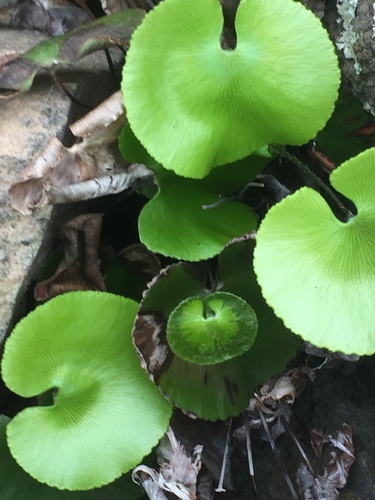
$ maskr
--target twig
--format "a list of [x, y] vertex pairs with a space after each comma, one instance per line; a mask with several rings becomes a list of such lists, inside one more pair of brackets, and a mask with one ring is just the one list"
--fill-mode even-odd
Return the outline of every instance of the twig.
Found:
[[131, 171], [119, 174], [105, 176], [93, 179], [80, 183], [59, 187], [51, 187], [45, 191], [50, 204], [55, 204], [82, 201], [96, 198], [112, 194], [117, 194], [122, 192], [132, 186], [132, 184], [140, 179], [150, 178], [152, 174], [144, 165], [138, 164], [134, 164]]
[[231, 432], [232, 424], [232, 418], [231, 416], [228, 429], [227, 436], [224, 453], [222, 467], [218, 487], [214, 490], [217, 492], [224, 492], [226, 491], [223, 487], [224, 480], [227, 463], [229, 452], [229, 445]]
[[271, 435], [269, 427], [267, 422], [261, 410], [259, 410], [259, 414], [263, 427], [265, 431], [271, 447], [276, 459], [279, 466], [283, 474], [285, 480], [288, 486], [294, 500], [299, 500], [299, 497], [295, 489], [288, 473], [281, 459], [280, 453], [276, 446], [276, 445]]
[[255, 476], [253, 459], [251, 443], [251, 436], [250, 432], [251, 432], [249, 424], [248, 417], [247, 413], [245, 411], [245, 434], [246, 438], [247, 454], [248, 458], [249, 472], [252, 478], [254, 488], [256, 493], [257, 493], [257, 489], [255, 480]]
[[308, 458], [306, 454], [298, 440], [295, 434], [286, 418], [281, 414], [280, 416], [283, 424], [285, 428], [288, 432], [292, 438], [296, 445], [306, 464], [310, 470], [311, 474], [316, 478], [316, 474], [313, 468], [311, 463]]

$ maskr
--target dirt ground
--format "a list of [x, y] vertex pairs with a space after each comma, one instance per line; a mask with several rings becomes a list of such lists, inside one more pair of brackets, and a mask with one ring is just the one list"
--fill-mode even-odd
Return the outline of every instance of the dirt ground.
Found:
[[[375, 360], [373, 356], [360, 361], [352, 373], [346, 374], [340, 369], [333, 368], [317, 371], [315, 381], [309, 385], [296, 400], [292, 408], [291, 426], [307, 454], [319, 471], [319, 465], [315, 460], [309, 440], [310, 429], [315, 428], [333, 435], [345, 423], [353, 426], [353, 438], [355, 450], [355, 460], [349, 474], [348, 483], [339, 495], [339, 500], [370, 500], [375, 498], [375, 428], [374, 423], [375, 393], [373, 389], [375, 382]], [[253, 441], [255, 476], [258, 492], [256, 496], [250, 479], [244, 446], [236, 446], [232, 458], [232, 470], [236, 491], [218, 496], [217, 499], [233, 500], [237, 499], [250, 500], [290, 500], [292, 497], [268, 443], [261, 439], [258, 432]], [[284, 434], [276, 440], [282, 459], [294, 483], [296, 471], [302, 460], [299, 452], [291, 437]]]

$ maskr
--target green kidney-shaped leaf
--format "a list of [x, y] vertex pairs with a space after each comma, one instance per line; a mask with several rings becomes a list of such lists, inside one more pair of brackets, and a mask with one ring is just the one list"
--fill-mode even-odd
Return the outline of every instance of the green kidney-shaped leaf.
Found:
[[172, 402], [185, 412], [207, 420], [217, 420], [239, 415], [246, 407], [255, 387], [253, 379], [249, 375], [249, 358], [251, 349], [236, 357], [219, 363], [203, 365], [187, 361], [177, 356], [171, 349], [166, 338], [167, 320], [179, 304], [190, 297], [206, 297], [208, 292], [188, 264], [176, 264], [161, 271], [160, 275], [151, 283], [138, 312], [133, 332], [133, 340], [142, 360], [142, 364], [152, 380], [156, 383]]
[[235, 23], [237, 42], [235, 50], [221, 49], [220, 40], [223, 24], [223, 16], [219, 0], [190, 0], [187, 7], [186, 0], [165, 0], [149, 13], [133, 35], [123, 72], [122, 92], [129, 122], [135, 134], [152, 156], [166, 168], [186, 177], [203, 178], [217, 165], [223, 165], [245, 157], [268, 143], [303, 144], [316, 135], [331, 115], [337, 96], [340, 78], [338, 64], [333, 45], [319, 20], [301, 4], [292, 0], [242, 0], [239, 5]]
[[101, 500], [105, 498], [113, 500], [121, 500], [128, 498], [134, 500], [138, 499], [142, 497], [142, 490], [132, 480], [130, 473], [121, 477], [112, 483], [101, 488], [83, 492], [76, 492], [59, 490], [48, 486], [35, 480], [22, 469], [13, 458], [9, 450], [6, 439], [6, 427], [10, 419], [0, 414], [0, 455], [1, 459], [0, 476], [0, 499], [5, 500]]
[[252, 345], [256, 336], [257, 326], [256, 316], [253, 310], [246, 302], [235, 295], [223, 292], [216, 292], [202, 299], [198, 297], [191, 297], [180, 303], [174, 310], [168, 319], [167, 328], [167, 341], [174, 354], [188, 362], [204, 365], [219, 363], [240, 355], [247, 351]]
[[[205, 260], [218, 254], [230, 240], [250, 232], [256, 228], [256, 219], [251, 209], [243, 203], [232, 200], [216, 205], [220, 198], [217, 187], [202, 181], [183, 178], [159, 168], [157, 172], [158, 192], [143, 208], [138, 221], [140, 238], [143, 244], [153, 252], [179, 259], [190, 261]], [[220, 185], [224, 182], [218, 177], [216, 184]]]
[[18, 323], [6, 343], [2, 364], [3, 379], [11, 390], [24, 397], [32, 397], [52, 389], [54, 394], [54, 405], [27, 408], [19, 413], [7, 426], [7, 439], [10, 450], [17, 463], [37, 480], [59, 489], [88, 490], [109, 483], [134, 467], [151, 451], [166, 430], [171, 413], [171, 406], [144, 374], [131, 341], [131, 331], [138, 303], [120, 296], [99, 292], [72, 292], [56, 297], [39, 307]]
[[358, 213], [346, 222], [339, 221], [319, 193], [306, 187], [287, 197], [269, 211], [261, 225], [257, 235], [254, 264], [256, 273], [265, 299], [287, 326], [306, 340], [320, 347], [349, 354], [373, 354], [375, 350], [375, 324], [373, 320], [375, 296], [375, 148], [366, 151], [344, 163], [330, 175], [331, 185], [355, 204]]

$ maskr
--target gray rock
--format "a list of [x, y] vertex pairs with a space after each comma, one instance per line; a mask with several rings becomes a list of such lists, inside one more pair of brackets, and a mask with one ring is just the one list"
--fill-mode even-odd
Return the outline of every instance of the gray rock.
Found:
[[327, 25], [330, 35], [337, 47], [344, 82], [358, 99], [362, 102], [364, 108], [375, 116], [375, 3], [371, 0], [338, 0], [327, 2], [323, 22]]
[[[21, 93], [11, 99], [0, 99], [0, 334], [0, 343], [19, 318], [26, 312], [25, 291], [38, 274], [49, 249], [54, 230], [57, 226], [56, 217], [61, 221], [61, 210], [48, 207], [36, 212], [31, 216], [24, 216], [11, 209], [8, 198], [8, 189], [22, 169], [27, 166], [53, 135], [63, 139], [67, 123], [71, 123], [79, 115], [85, 114], [87, 110], [76, 105], [72, 106], [70, 99], [64, 94], [58, 85], [52, 82], [50, 76], [44, 75], [36, 79], [33, 88], [27, 93]], [[108, 76], [108, 67], [103, 53], [95, 53], [76, 65], [71, 65], [60, 73], [60, 78], [69, 83], [69, 89], [75, 89], [74, 93], [94, 107], [111, 92], [111, 80]], [[0, 30], [0, 56], [12, 50], [24, 51], [47, 37], [36, 32], [5, 30]]]

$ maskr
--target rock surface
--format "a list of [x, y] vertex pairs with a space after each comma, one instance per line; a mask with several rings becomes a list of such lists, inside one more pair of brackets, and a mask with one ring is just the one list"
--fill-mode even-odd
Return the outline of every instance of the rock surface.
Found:
[[[48, 207], [36, 212], [30, 217], [19, 214], [10, 207], [8, 199], [8, 189], [20, 171], [30, 163], [52, 136], [56, 135], [63, 140], [67, 123], [73, 122], [77, 115], [85, 114], [88, 110], [72, 104], [70, 100], [48, 75], [38, 77], [30, 92], [16, 95], [13, 99], [0, 99], [0, 294], [0, 343], [14, 323], [26, 312], [25, 303], [25, 291], [37, 275], [48, 251], [55, 227], [54, 221], [59, 212]], [[98, 53], [87, 57], [84, 61], [61, 72], [63, 80], [76, 90], [75, 95], [94, 106], [112, 91], [109, 87], [111, 83], [104, 53]], [[47, 37], [37, 32], [1, 29], [0, 34], [0, 55], [14, 51], [25, 51]]]
[[337, 47], [344, 82], [358, 99], [362, 102], [364, 108], [375, 116], [375, 3], [371, 0], [327, 0], [323, 21]]

